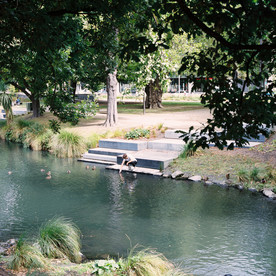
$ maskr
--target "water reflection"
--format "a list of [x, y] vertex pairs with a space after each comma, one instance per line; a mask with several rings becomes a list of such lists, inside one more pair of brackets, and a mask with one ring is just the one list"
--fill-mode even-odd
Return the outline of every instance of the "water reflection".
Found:
[[[36, 234], [40, 224], [56, 215], [70, 218], [82, 229], [83, 252], [90, 257], [108, 254], [117, 256], [126, 254], [130, 246], [129, 236], [133, 245], [138, 244], [155, 249], [196, 275], [223, 275], [227, 273], [234, 275], [276, 275], [276, 202], [268, 201], [261, 196], [232, 189], [226, 190], [214, 186], [205, 187], [198, 183], [181, 182], [125, 172], [121, 174], [117, 172], [105, 170], [103, 166], [97, 165], [95, 170], [85, 168], [87, 164], [65, 159], [59, 159], [38, 152], [34, 152], [0, 142], [0, 241], [13, 237], [18, 237], [23, 233]], [[52, 179], [46, 180], [46, 171], [51, 171]], [[13, 171], [10, 176], [7, 171]]]

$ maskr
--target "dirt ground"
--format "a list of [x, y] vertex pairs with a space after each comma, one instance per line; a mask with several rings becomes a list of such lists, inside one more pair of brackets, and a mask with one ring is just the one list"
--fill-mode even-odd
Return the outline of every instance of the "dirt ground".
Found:
[[89, 137], [93, 132], [103, 133], [109, 130], [113, 131], [117, 129], [128, 129], [141, 127], [146, 128], [152, 126], [156, 126], [161, 124], [169, 129], [177, 129], [188, 130], [190, 126], [200, 127], [204, 123], [211, 117], [209, 110], [202, 108], [203, 109], [191, 110], [180, 112], [168, 113], [164, 112], [157, 114], [147, 114], [143, 115], [135, 114], [118, 114], [118, 124], [114, 127], [109, 128], [103, 127], [103, 123], [105, 122], [106, 114], [101, 113], [97, 114], [93, 120], [81, 120], [77, 127], [70, 127], [68, 130], [76, 132], [85, 137]]

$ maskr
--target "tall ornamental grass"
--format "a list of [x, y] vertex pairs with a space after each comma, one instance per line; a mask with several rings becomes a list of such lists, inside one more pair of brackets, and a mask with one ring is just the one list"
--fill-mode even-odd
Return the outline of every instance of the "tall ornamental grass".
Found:
[[45, 257], [42, 254], [38, 248], [34, 246], [29, 244], [21, 238], [17, 243], [8, 265], [9, 268], [14, 270], [18, 270], [21, 268], [44, 268], [47, 266], [47, 262]]
[[134, 248], [126, 259], [120, 259], [119, 264], [122, 275], [141, 276], [151, 276], [178, 275], [186, 275], [177, 270], [163, 255], [154, 251], [147, 249], [139, 251], [134, 254], [133, 253]]
[[85, 142], [81, 136], [77, 134], [62, 130], [59, 134], [54, 136], [51, 143], [51, 149], [56, 156], [61, 157], [78, 157], [82, 155], [85, 152], [86, 148]]
[[41, 249], [42, 254], [47, 257], [52, 258], [63, 258], [67, 257], [71, 261], [77, 263], [81, 262], [80, 243], [80, 231], [77, 226], [70, 221], [62, 217], [52, 219], [47, 222], [40, 228], [38, 242]]

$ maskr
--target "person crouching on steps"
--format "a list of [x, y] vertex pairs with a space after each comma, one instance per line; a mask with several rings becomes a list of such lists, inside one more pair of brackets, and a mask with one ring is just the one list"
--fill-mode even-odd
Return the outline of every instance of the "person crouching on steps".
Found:
[[[123, 154], [123, 160], [120, 168], [119, 173], [121, 173], [124, 163], [126, 162], [126, 164], [129, 168], [129, 170], [133, 171], [137, 163], [137, 160], [130, 154]], [[133, 168], [131, 167], [132, 165], [133, 167]]]

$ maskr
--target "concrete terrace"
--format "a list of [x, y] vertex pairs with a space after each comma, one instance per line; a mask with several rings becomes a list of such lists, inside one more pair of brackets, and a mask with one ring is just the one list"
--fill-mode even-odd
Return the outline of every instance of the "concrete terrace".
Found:
[[[103, 139], [99, 141], [99, 147], [88, 150], [79, 161], [105, 164], [107, 169], [119, 170], [122, 162], [122, 156], [124, 153], [133, 155], [138, 160], [137, 165], [134, 171], [136, 173], [151, 174], [160, 176], [165, 168], [167, 168], [172, 161], [177, 158], [182, 151], [185, 144], [181, 138], [179, 138], [180, 134], [176, 133], [176, 130], [167, 130], [165, 133], [165, 138], [146, 141], [144, 140], [135, 140], [113, 139]], [[263, 137], [261, 137], [259, 142], [254, 141], [249, 143], [248, 147], [254, 146], [264, 141]], [[123, 171], [129, 171], [128, 167], [124, 165]]]

